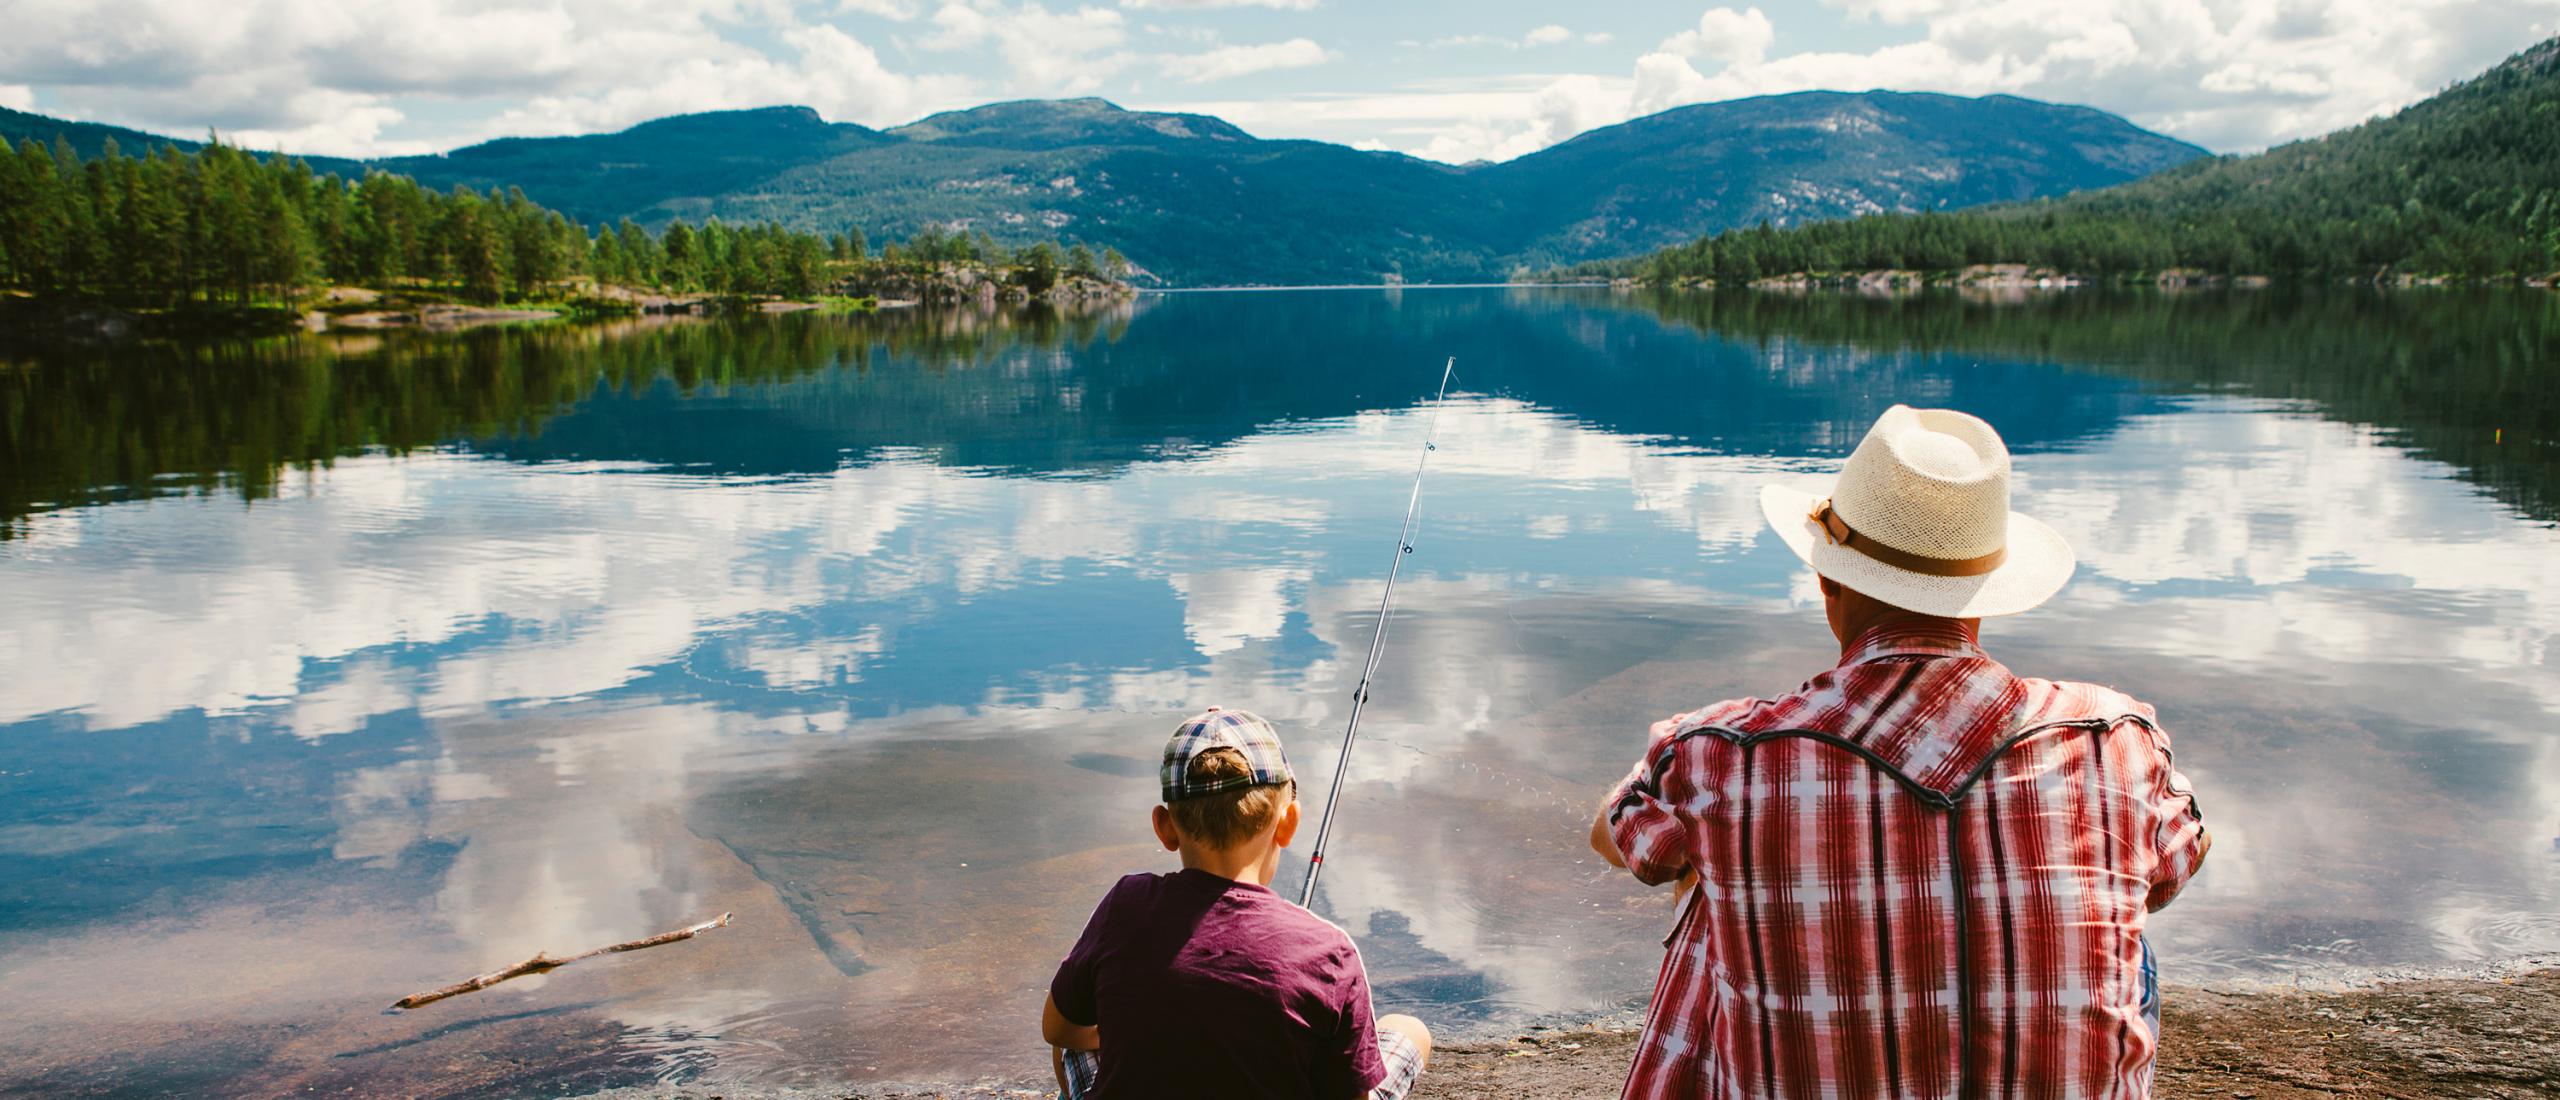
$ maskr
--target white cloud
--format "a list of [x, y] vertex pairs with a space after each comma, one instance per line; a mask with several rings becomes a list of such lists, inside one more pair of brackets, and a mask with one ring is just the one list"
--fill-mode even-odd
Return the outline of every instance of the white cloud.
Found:
[[1089, 7], [1055, 13], [1033, 0], [1009, 8], [999, 0], [945, 2], [931, 18], [936, 30], [919, 43], [926, 49], [944, 51], [993, 49], [1006, 75], [1006, 87], [1018, 93], [1041, 95], [1082, 95], [1098, 89], [1106, 77], [1127, 66], [1133, 57], [1121, 50], [1127, 36], [1124, 19], [1116, 10]]
[[[2115, 111], [2143, 126], [2223, 151], [2242, 151], [2319, 134], [2404, 106], [2560, 30], [2560, 0], [2336, 0], [2321, 7], [2287, 0], [2100, 0], [2084, 5], [2051, 5], [2012, 0], [1831, 0], [1854, 20], [1901, 30], [1907, 37], [1865, 50], [1776, 52], [1780, 27], [1759, 7], [1715, 6], [1638, 56], [1622, 74], [1518, 74], [1469, 82], [1429, 78], [1386, 90], [1163, 106], [1219, 114], [1263, 134], [1321, 138], [1452, 162], [1504, 159], [1531, 152], [1594, 127], [1691, 103], [1818, 89], [1935, 91], [1963, 95], [2006, 93]], [[1427, 49], [1523, 46], [1524, 40], [1471, 31], [1402, 46]]]
[[786, 61], [755, 54], [681, 59], [661, 66], [648, 82], [623, 83], [597, 93], [537, 96], [483, 125], [481, 136], [573, 134], [609, 130], [668, 115], [709, 110], [790, 104], [809, 105], [827, 117], [878, 126], [908, 121], [930, 111], [958, 105], [972, 85], [960, 77], [937, 75], [907, 77], [888, 71], [871, 48], [838, 28], [823, 25], [786, 30], [781, 39], [798, 56]]
[[2426, 3], [2338, 0], [2321, 8], [2247, 0], [2101, 0], [2066, 6], [1991, 0], [1831, 0], [1857, 19], [1912, 29], [1919, 37], [1863, 52], [1803, 52], [1771, 57], [1772, 28], [1759, 10], [1710, 9], [1697, 29], [1674, 35], [1636, 63], [1636, 114], [1688, 103], [1811, 89], [1937, 91], [1967, 95], [2006, 93], [2110, 109], [2139, 123], [2222, 151], [2246, 150], [2327, 132], [2411, 103], [2560, 28], [2560, 0], [2434, 0]]
[[[1577, 37], [1570, 29], [1558, 24], [1547, 24], [1533, 28], [1517, 38], [1485, 33], [1470, 33], [1445, 36], [1425, 42], [1408, 39], [1398, 41], [1397, 45], [1409, 48], [1418, 47], [1433, 49], [1481, 47], [1497, 47], [1514, 50], [1564, 44], [1572, 41]], [[1612, 36], [1604, 31], [1579, 36], [1587, 43], [1598, 44], [1609, 42]]]
[[1313, 11], [1323, 0], [1121, 0], [1122, 7], [1133, 9], [1178, 10], [1200, 10], [1256, 7], [1280, 10]]
[[[347, 155], [397, 154], [507, 133], [551, 134], [617, 127], [673, 112], [802, 103], [835, 117], [874, 123], [905, 121], [921, 110], [950, 105], [969, 85], [954, 76], [892, 74], [866, 45], [829, 24], [804, 22], [790, 6], [754, 0], [553, 0], [543, 3], [483, 3], [476, 0], [249, 1], [211, 5], [181, 0], [21, 0], [8, 6], [11, 34], [0, 38], [0, 78], [41, 91], [49, 110], [186, 135], [214, 126], [248, 145]], [[507, 106], [429, 140], [395, 136], [423, 103], [489, 101]], [[910, 6], [900, 0], [843, 0], [839, 8], [894, 15]]]
[[1307, 38], [1296, 38], [1282, 42], [1245, 46], [1227, 46], [1195, 54], [1170, 56], [1163, 63], [1163, 72], [1169, 77], [1191, 83], [1202, 83], [1260, 72], [1316, 66], [1333, 59], [1333, 55], [1317, 43]]
[[1763, 58], [1774, 37], [1773, 25], [1757, 6], [1742, 11], [1726, 8], [1710, 9], [1701, 16], [1696, 27], [1676, 34], [1662, 43], [1658, 50], [1683, 57], [1712, 59], [1735, 65], [1756, 64]]
[[[543, 135], [611, 129], [671, 113], [802, 102], [838, 119], [885, 126], [995, 95], [1143, 95], [1142, 77], [1168, 88], [1338, 59], [1309, 38], [1222, 48], [1222, 12], [1312, 11], [1315, 0], [415, 0], [0, 0], [10, 34], [0, 37], [0, 104], [193, 136], [212, 126], [250, 145], [343, 155], [421, 152], [508, 133]], [[2064, 6], [2020, 0], [1825, 0], [1827, 11], [1726, 3], [1688, 6], [1696, 19], [1657, 41], [1625, 43], [1626, 64], [1603, 72], [1516, 71], [1462, 86], [1418, 63], [1422, 79], [1397, 86], [1395, 72], [1340, 70], [1341, 87], [1325, 95], [1245, 101], [1227, 116], [1264, 134], [1321, 138], [1454, 161], [1515, 156], [1615, 121], [1686, 103], [1822, 88], [2008, 93], [2117, 111], [2145, 126], [2228, 152], [2321, 133], [2406, 104], [2560, 30], [2560, 0], [2099, 0]], [[1616, 41], [1558, 23], [1523, 29], [1484, 18], [1453, 21], [1445, 38], [1406, 47], [1514, 50]], [[829, 19], [915, 21], [898, 45], [927, 61], [911, 72]], [[1189, 37], [1181, 56], [1130, 50], [1128, 11], [1167, 14], [1158, 47]], [[1825, 40], [1842, 18], [1859, 25], [1860, 48], [1786, 51], [1782, 43]], [[1328, 18], [1363, 14], [1334, 4]]]

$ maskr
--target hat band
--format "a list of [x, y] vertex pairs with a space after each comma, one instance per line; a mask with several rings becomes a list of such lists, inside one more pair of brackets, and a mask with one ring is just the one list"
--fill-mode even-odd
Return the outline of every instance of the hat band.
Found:
[[1862, 537], [1839, 516], [1830, 499], [1825, 498], [1814, 506], [1807, 518], [1821, 527], [1830, 542], [1847, 548], [1880, 563], [1910, 572], [1942, 577], [1964, 577], [1984, 575], [1995, 571], [2006, 559], [2005, 547], [1977, 557], [1959, 559], [1934, 558], [1911, 553], [1881, 544], [1872, 537]]

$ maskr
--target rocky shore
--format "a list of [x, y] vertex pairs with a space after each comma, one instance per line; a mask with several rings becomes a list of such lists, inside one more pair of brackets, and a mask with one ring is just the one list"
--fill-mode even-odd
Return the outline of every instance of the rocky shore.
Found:
[[[2345, 991], [2224, 991], [2173, 987], [2166, 991], [2157, 1095], [2261, 1100], [2312, 1098], [2552, 1097], [2560, 1094], [2560, 959], [2534, 959], [2517, 966], [2472, 974], [2400, 981]], [[1617, 1096], [1638, 1034], [1627, 1021], [1577, 1028], [1537, 1028], [1509, 1038], [1443, 1043], [1414, 1100], [1494, 1100], [1520, 1097], [1601, 1098]], [[1024, 1100], [1050, 1095], [1047, 1078], [1025, 1071], [964, 1086], [859, 1088], [690, 1086], [618, 1089], [592, 1095], [591, 1100]]]
[[[2291, 1100], [2295, 1098], [2548, 1097], [2560, 1093], [2560, 969], [2503, 978], [2452, 978], [2402, 982], [2359, 991], [2226, 993], [2172, 988], [2164, 1001], [2164, 1040], [2156, 1091], [2161, 1097], [2215, 1096], [2246, 1100]], [[1538, 1032], [1501, 1042], [1453, 1044], [1439, 1053], [1416, 1098], [1483, 1100], [1499, 1097], [1616, 1097], [1637, 1036], [1633, 1029]]]

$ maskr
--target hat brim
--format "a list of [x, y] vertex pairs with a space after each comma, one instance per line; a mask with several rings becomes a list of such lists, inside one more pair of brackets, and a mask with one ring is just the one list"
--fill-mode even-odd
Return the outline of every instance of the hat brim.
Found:
[[2047, 525], [2023, 514], [2010, 512], [2005, 559], [1997, 569], [1977, 576], [1947, 577], [1922, 574], [1880, 562], [1826, 539], [1809, 514], [1827, 494], [1768, 484], [1761, 489], [1760, 502], [1766, 521], [1789, 549], [1821, 575], [1888, 604], [1924, 614], [1953, 618], [1993, 617], [2027, 611], [2047, 601], [2068, 583], [2077, 562], [2067, 542]]

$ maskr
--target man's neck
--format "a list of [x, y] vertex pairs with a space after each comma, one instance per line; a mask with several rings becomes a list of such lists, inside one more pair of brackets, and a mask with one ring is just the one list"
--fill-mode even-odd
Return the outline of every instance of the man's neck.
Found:
[[1957, 636], [1972, 644], [1979, 645], [1979, 618], [1959, 619], [1928, 615], [1878, 604], [1876, 613], [1864, 616], [1852, 624], [1841, 639], [1841, 654], [1844, 659], [1852, 655], [1862, 640], [1881, 630], [1902, 630]]
[[1231, 880], [1267, 887], [1276, 869], [1275, 847], [1266, 841], [1259, 843], [1249, 842], [1230, 849], [1214, 849], [1186, 844], [1179, 853], [1184, 869], [1197, 870]]

